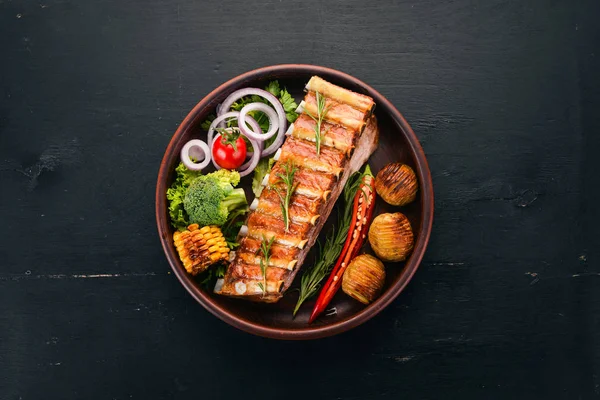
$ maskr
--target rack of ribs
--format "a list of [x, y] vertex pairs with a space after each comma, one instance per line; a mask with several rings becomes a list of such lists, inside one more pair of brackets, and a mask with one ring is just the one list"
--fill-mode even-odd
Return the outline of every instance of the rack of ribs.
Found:
[[[336, 201], [350, 176], [360, 169], [377, 147], [378, 137], [378, 126], [373, 112], [375, 104], [372, 98], [334, 85], [314, 75], [305, 86], [306, 94], [299, 107], [302, 112], [294, 123], [290, 125], [278, 160], [265, 180], [266, 184], [259, 197], [256, 209], [250, 212], [237, 249], [224, 278], [218, 280], [214, 289], [215, 293], [260, 302], [277, 302], [292, 283], [306, 256], [316, 240]], [[295, 189], [289, 203], [289, 226], [286, 231], [277, 189], [287, 164], [297, 168], [294, 178]], [[319, 114], [317, 94], [325, 99], [324, 116], [320, 131], [321, 140], [320, 153], [317, 156], [315, 118]], [[264, 277], [260, 264], [263, 255], [261, 251], [261, 241], [273, 239], [268, 265]]]

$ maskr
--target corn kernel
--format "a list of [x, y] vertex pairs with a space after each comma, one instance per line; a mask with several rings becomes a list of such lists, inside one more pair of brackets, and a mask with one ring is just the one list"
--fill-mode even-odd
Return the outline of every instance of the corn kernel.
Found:
[[191, 224], [186, 231], [181, 232], [177, 231], [173, 235], [174, 244], [177, 250], [184, 267], [188, 273], [195, 275], [204, 271], [211, 265], [219, 261], [225, 261], [229, 259], [229, 249], [219, 227], [215, 226], [206, 226], [201, 228], [196, 224]]

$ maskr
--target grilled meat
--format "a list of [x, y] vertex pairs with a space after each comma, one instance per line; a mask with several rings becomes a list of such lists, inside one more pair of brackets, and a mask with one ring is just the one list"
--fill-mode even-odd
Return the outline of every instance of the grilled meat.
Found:
[[[359, 136], [357, 132], [353, 132], [346, 128], [324, 121], [321, 128], [322, 134], [322, 145], [336, 149], [349, 156], [354, 148], [355, 139]], [[292, 137], [299, 139], [303, 139], [314, 143], [316, 137], [315, 126], [316, 122], [306, 114], [301, 114], [293, 124]]]
[[[325, 98], [326, 112], [321, 129], [321, 151], [317, 157], [315, 142], [315, 121], [307, 114], [301, 114], [294, 124], [290, 135], [282, 147], [280, 157], [269, 175], [267, 186], [261, 193], [257, 208], [248, 215], [246, 236], [240, 239], [240, 245], [224, 278], [219, 280], [215, 287], [215, 293], [262, 302], [277, 302], [289, 287], [328, 217], [348, 178], [366, 162], [377, 146], [378, 132], [376, 119], [372, 114], [374, 103], [370, 97], [355, 93], [331, 84], [317, 77], [312, 77], [306, 87], [307, 93], [301, 106], [313, 116], [317, 115], [315, 90]], [[284, 190], [280, 181], [280, 176], [288, 162], [299, 168], [294, 176], [295, 189], [289, 202], [289, 230], [285, 229], [278, 190]], [[273, 242], [270, 252], [269, 262], [265, 269], [266, 285], [260, 263], [265, 260], [261, 250], [261, 242], [272, 238]]]
[[318, 92], [327, 98], [331, 98], [340, 103], [346, 104], [369, 115], [371, 114], [375, 106], [372, 98], [332, 84], [317, 76], [313, 76], [306, 85], [306, 90], [309, 91]]

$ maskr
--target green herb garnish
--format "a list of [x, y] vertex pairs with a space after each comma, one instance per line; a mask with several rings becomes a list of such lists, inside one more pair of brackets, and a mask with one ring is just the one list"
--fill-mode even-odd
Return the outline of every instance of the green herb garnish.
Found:
[[278, 80], [273, 80], [275, 81], [270, 81], [264, 89], [272, 94], [277, 97], [279, 97], [281, 92], [280, 86]]
[[320, 155], [321, 141], [325, 133], [326, 132], [321, 132], [322, 122], [330, 107], [326, 107], [326, 99], [317, 91], [315, 94], [317, 106], [317, 116], [312, 115], [309, 111], [305, 109], [306, 114], [315, 121], [315, 137], [316, 153], [318, 157]]
[[223, 263], [218, 264], [213, 266], [206, 271], [202, 274], [203, 278], [199, 283], [207, 290], [211, 291], [214, 287], [215, 283], [218, 278], [223, 278], [225, 275], [227, 269], [227, 265]]
[[276, 176], [280, 179], [276, 183], [283, 183], [285, 187], [285, 193], [281, 193], [283, 192], [280, 187], [274, 187], [275, 190], [279, 198], [286, 232], [290, 231], [289, 230], [289, 205], [291, 197], [297, 186], [298, 183], [294, 184], [294, 176], [298, 169], [294, 164], [290, 163], [285, 163], [283, 166], [284, 174], [278, 172]]
[[240, 218], [246, 214], [246, 209], [238, 209], [229, 214], [228, 219], [225, 225], [223, 225], [221, 229], [227, 244], [230, 249], [232, 250], [239, 247], [240, 243], [236, 240], [239, 233], [240, 229], [244, 222], [244, 218]]
[[207, 118], [201, 124], [201, 128], [206, 131], [208, 131], [212, 122], [216, 119], [216, 115], [212, 114], [211, 114], [207, 116]]
[[221, 136], [221, 141], [224, 146], [228, 144], [233, 147], [234, 151], [237, 151], [237, 146], [236, 142], [240, 135], [240, 130], [237, 128], [216, 128], [216, 130]]
[[298, 115], [296, 112], [298, 106], [291, 94], [284, 89], [282, 89], [278, 98], [282, 104], [283, 107], [286, 114], [286, 119], [287, 117], [288, 122], [292, 123], [297, 119]]
[[[269, 92], [278, 98], [283, 107], [286, 114], [287, 120], [291, 123], [297, 119], [298, 115], [295, 110], [297, 109], [298, 105], [296, 104], [294, 99], [287, 90], [286, 88], [281, 89], [278, 81], [276, 80], [270, 82], [264, 89]], [[264, 99], [261, 101], [266, 102]]]
[[260, 249], [262, 253], [262, 257], [260, 260], [260, 266], [263, 277], [263, 282], [257, 285], [263, 290], [263, 296], [266, 292], [266, 270], [269, 264], [270, 256], [270, 251], [275, 238], [273, 235], [268, 241], [264, 235], [261, 244]]
[[323, 247], [318, 241], [319, 251], [317, 261], [312, 268], [307, 269], [303, 274], [301, 280], [299, 297], [293, 312], [294, 317], [302, 304], [308, 299], [315, 295], [319, 289], [323, 279], [329, 275], [333, 266], [340, 254], [342, 250], [348, 234], [352, 217], [353, 203], [354, 198], [364, 174], [356, 171], [348, 180], [343, 193], [343, 211], [339, 217], [339, 226], [333, 227], [327, 236]]
[[272, 167], [275, 162], [274, 158], [269, 158], [265, 157], [260, 160], [257, 166], [254, 171], [252, 183], [252, 190], [256, 198], [258, 198], [262, 192], [263, 188], [262, 183], [266, 174], [270, 173]]

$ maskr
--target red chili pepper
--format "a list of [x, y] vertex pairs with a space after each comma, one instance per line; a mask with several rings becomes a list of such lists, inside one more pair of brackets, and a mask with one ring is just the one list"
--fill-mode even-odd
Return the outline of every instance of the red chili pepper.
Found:
[[366, 238], [368, 229], [372, 219], [375, 206], [375, 193], [373, 184], [374, 178], [372, 175], [365, 175], [362, 180], [355, 195], [352, 215], [350, 227], [343, 249], [329, 277], [321, 291], [311, 314], [309, 321], [311, 323], [323, 312], [340, 287], [342, 282], [342, 277], [347, 267], [352, 259], [357, 256]]

